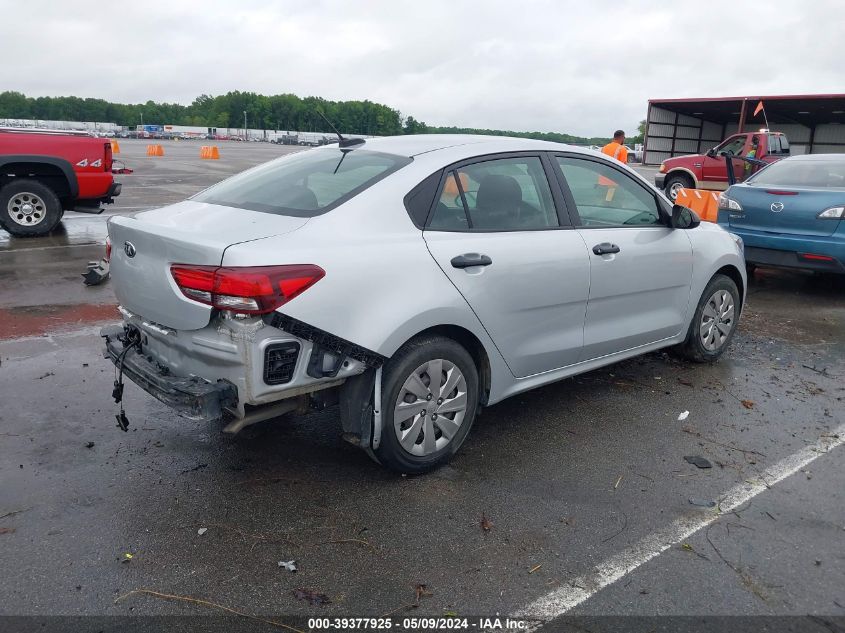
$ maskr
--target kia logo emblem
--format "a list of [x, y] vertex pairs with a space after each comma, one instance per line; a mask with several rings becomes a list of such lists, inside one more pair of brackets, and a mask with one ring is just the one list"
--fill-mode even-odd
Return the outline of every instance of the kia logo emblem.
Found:
[[773, 202], [770, 207], [772, 212], [778, 213], [781, 212], [784, 208], [784, 204], [781, 202]]
[[124, 244], [124, 251], [126, 255], [130, 258], [134, 258], [137, 252], [135, 245], [128, 241], [127, 240]]

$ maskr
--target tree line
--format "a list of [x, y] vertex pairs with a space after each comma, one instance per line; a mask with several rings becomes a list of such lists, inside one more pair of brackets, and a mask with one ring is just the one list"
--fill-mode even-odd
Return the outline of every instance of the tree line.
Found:
[[67, 97], [28, 97], [20, 92], [0, 91], [0, 118], [34, 119], [38, 120], [111, 122], [121, 126], [133, 127], [140, 124], [179, 125], [221, 128], [243, 128], [246, 112], [246, 127], [254, 129], [312, 131], [328, 131], [323, 115], [338, 129], [344, 133], [381, 136], [405, 134], [442, 133], [481, 134], [524, 137], [565, 143], [600, 144], [608, 141], [607, 137], [586, 138], [558, 132], [523, 132], [467, 128], [429, 126], [388, 106], [370, 101], [332, 101], [317, 97], [301, 97], [291, 94], [266, 96], [251, 92], [234, 91], [218, 96], [200, 95], [189, 105], [148, 101], [142, 104], [122, 104], [94, 98]]

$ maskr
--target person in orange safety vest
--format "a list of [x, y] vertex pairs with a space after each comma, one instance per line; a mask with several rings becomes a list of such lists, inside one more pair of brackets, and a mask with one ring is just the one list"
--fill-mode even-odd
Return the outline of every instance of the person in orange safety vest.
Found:
[[613, 140], [602, 148], [602, 153], [610, 156], [624, 164], [627, 164], [628, 160], [628, 149], [624, 146], [625, 134], [623, 130], [614, 131]]

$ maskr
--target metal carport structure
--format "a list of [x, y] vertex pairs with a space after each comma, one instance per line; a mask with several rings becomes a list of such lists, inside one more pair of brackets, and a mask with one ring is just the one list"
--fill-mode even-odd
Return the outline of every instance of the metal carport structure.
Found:
[[[814, 95], [769, 95], [713, 98], [655, 99], [649, 100], [643, 159], [644, 164], [657, 164], [673, 156], [704, 153], [729, 135], [739, 132], [768, 128], [786, 134], [790, 142], [792, 154], [845, 152], [845, 94], [818, 94]], [[754, 110], [761, 100], [764, 105], [768, 126], [762, 112], [754, 115]]]

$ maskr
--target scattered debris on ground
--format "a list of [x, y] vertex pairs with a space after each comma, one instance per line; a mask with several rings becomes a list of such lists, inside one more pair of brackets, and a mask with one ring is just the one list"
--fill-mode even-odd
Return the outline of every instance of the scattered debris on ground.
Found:
[[89, 449], [94, 447], [95, 446], [95, 442], [91, 441], [87, 441], [89, 442], [86, 442], [85, 447]]
[[749, 409], [753, 409], [755, 405], [755, 402], [751, 400], [741, 400], [741, 403], [744, 408]]
[[332, 603], [328, 596], [313, 589], [305, 588], [299, 588], [294, 590], [293, 594], [296, 599], [306, 601], [312, 606], [323, 606]]
[[494, 524], [489, 520], [483, 512], [480, 524], [480, 526], [483, 531], [488, 532], [492, 529]]
[[679, 414], [677, 420], [679, 421], [683, 421], [687, 419], [690, 413], [688, 410], [686, 410]]
[[236, 615], [268, 624], [280, 628], [299, 633], [305, 633], [300, 630], [278, 621], [263, 618], [220, 604], [207, 600], [186, 596], [165, 593], [147, 589], [136, 589], [120, 596], [114, 600], [115, 604], [135, 594], [143, 594], [167, 600], [186, 602], [190, 603], [222, 610]]
[[31, 509], [32, 509], [32, 507], [28, 507], [28, 508], [8, 512], [2, 515], [0, 515], [0, 519], [2, 519], [26, 512]]
[[684, 456], [684, 460], [700, 469], [707, 469], [712, 468], [712, 464], [708, 460], [703, 457], [699, 456]]
[[288, 561], [279, 561], [278, 566], [283, 568], [291, 572], [296, 572], [297, 568], [295, 560]]
[[201, 469], [205, 468], [209, 465], [206, 463], [200, 463], [195, 466], [191, 468], [181, 471], [181, 474], [197, 471]]
[[697, 498], [690, 498], [689, 501], [690, 504], [698, 507], [704, 507], [711, 508], [716, 506], [716, 502], [712, 500], [709, 500]]
[[0, 535], [11, 534], [16, 532], [16, 528], [2, 527], [0, 527]]
[[204, 527], [202, 527], [197, 530], [197, 534], [200, 536], [204, 535], [207, 532], [208, 528]]

